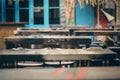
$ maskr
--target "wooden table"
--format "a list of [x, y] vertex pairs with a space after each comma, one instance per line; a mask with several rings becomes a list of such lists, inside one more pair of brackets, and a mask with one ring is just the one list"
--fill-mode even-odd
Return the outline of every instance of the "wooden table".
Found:
[[[89, 32], [90, 35], [90, 31], [92, 36], [92, 32], [97, 31], [113, 31], [113, 29], [99, 29], [87, 28], [80, 28], [82, 29], [78, 28], [71, 28], [70, 30], [69, 28], [70, 35], [75, 35], [76, 33], [79, 34], [77, 33], [82, 32], [85, 34], [85, 32], [88, 34], [87, 32]], [[81, 34], [82, 33], [80, 33], [80, 34]]]
[[87, 49], [48, 49], [44, 48], [46, 49], [33, 49], [17, 50], [1, 50], [0, 53], [0, 64], [2, 68], [4, 65], [9, 66], [17, 66], [16, 64], [21, 61], [35, 61], [39, 62], [52, 61], [67, 61], [65, 60], [70, 61], [81, 61], [79, 60], [89, 61], [93, 59], [100, 59], [105, 62], [104, 65], [107, 65], [109, 61], [115, 59], [116, 57], [116, 53], [108, 49], [97, 48], [93, 49], [95, 48]]
[[104, 31], [98, 31], [92, 30], [88, 31], [90, 30], [87, 31], [77, 30], [73, 33], [75, 34], [79, 34], [83, 35], [81, 34], [88, 35], [96, 35], [94, 36], [103, 35], [112, 35], [117, 36], [115, 35], [120, 35], [120, 31], [106, 31], [108, 30]]
[[114, 40], [117, 41], [118, 39], [119, 34], [120, 36], [120, 31], [106, 31], [108, 30], [104, 31], [100, 30], [102, 31], [92, 30], [88, 31], [90, 30], [86, 31], [76, 30], [75, 32], [74, 30], [74, 35], [79, 35], [84, 36], [82, 35], [86, 36], [90, 35], [88, 36], [113, 36]]
[[112, 46], [107, 48], [117, 53], [116, 57], [120, 59], [120, 46]]
[[39, 60], [37, 61], [42, 60], [87, 60], [96, 59], [100, 58], [104, 60], [114, 59], [116, 55], [116, 53], [108, 49], [101, 49], [103, 48], [97, 49], [99, 48], [93, 49], [95, 48], [89, 49], [48, 49], [44, 48], [46, 49], [33, 49], [19, 50], [13, 51], [15, 50], [1, 50], [0, 53], [0, 58], [3, 59], [8, 59], [13, 60], [11, 59], [15, 60], [13, 59], [18, 60]]
[[53, 35], [57, 34], [62, 35], [68, 35], [69, 33], [69, 31], [67, 30], [51, 30], [47, 29], [49, 30], [45, 29], [47, 30], [42, 29], [44, 30], [40, 29], [36, 30], [38, 29], [35, 30], [35, 29], [31, 30], [18, 30], [15, 35], [24, 35], [37, 34], [44, 34]]
[[80, 46], [78, 45], [81, 44], [86, 44], [84, 45], [89, 46], [91, 43], [91, 36], [12, 36], [8, 37], [5, 37], [6, 43], [9, 42], [13, 43], [15, 46], [17, 43], [18, 42], [22, 44], [26, 44], [23, 42], [27, 42], [28, 44], [26, 45], [37, 44], [44, 44], [48, 43], [48, 45], [50, 41], [50, 44], [55, 44], [66, 45], [64, 44], [69, 45], [70, 45], [74, 47]]
[[91, 37], [89, 36], [12, 36], [8, 37], [5, 37], [5, 39], [9, 40], [22, 39], [91, 39]]
[[120, 67], [83, 67], [79, 68], [38, 68], [34, 69], [36, 68], [32, 68], [16, 69], [6, 69], [0, 70], [0, 79], [3, 80], [120, 80]]

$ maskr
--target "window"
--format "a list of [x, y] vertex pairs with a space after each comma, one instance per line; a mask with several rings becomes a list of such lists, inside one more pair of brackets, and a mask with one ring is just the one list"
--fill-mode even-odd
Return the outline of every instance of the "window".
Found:
[[6, 0], [6, 8], [14, 8], [15, 7], [14, 3], [16, 2], [10, 0]]
[[44, 24], [44, 11], [42, 10], [39, 12], [35, 12], [34, 15], [34, 24]]
[[34, 24], [44, 24], [44, 9], [43, 8], [44, 4], [44, 0], [34, 0]]
[[28, 0], [23, 0], [25, 1], [20, 1], [19, 4], [20, 8], [28, 8]]
[[49, 20], [50, 24], [60, 24], [60, 13], [59, 15], [60, 12], [59, 11], [61, 10], [57, 9], [50, 9], [49, 14]]
[[1, 9], [2, 11], [1, 6], [1, 0], [0, 3], [0, 23], [2, 19], [1, 14], [2, 16], [1, 12], [2, 13]]
[[49, 0], [49, 7], [59, 7], [59, 0]]
[[5, 10], [6, 14], [6, 22], [13, 22], [15, 18], [15, 11], [14, 13], [15, 9], [14, 11], [15, 8], [14, 1], [6, 0], [6, 10], [5, 8], [6, 12]]
[[60, 5], [59, 0], [49, 0], [49, 24], [60, 24]]
[[28, 18], [29, 14], [28, 10], [23, 10], [25, 9], [21, 10], [20, 11], [20, 22], [28, 22], [29, 18], [29, 16]]
[[14, 12], [15, 14], [14, 9], [6, 9], [6, 22], [13, 22], [15, 18], [15, 17], [14, 14], [15, 16]]
[[43, 7], [43, 0], [34, 0], [34, 6], [38, 6]]
[[29, 14], [29, 7], [28, 3], [29, 5], [29, 0], [19, 1], [19, 4], [18, 1], [5, 0], [5, 10], [6, 20], [5, 18], [6, 22], [17, 22], [15, 21], [19, 22], [17, 21], [24, 22], [28, 22], [29, 20], [29, 16], [28, 18]]
[[19, 4], [19, 10], [20, 8], [19, 12], [19, 16], [20, 22], [28, 22], [29, 20], [29, 10], [28, 6], [29, 8], [28, 2], [29, 4], [29, 0], [23, 0], [25, 1], [20, 1]]

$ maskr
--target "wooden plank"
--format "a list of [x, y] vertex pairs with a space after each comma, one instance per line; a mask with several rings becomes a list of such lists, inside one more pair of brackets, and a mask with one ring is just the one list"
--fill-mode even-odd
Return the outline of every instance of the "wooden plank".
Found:
[[10, 25], [13, 24], [27, 24], [27, 22], [0, 22], [1, 25], [10, 24]]
[[61, 34], [68, 35], [69, 31], [67, 30], [19, 30], [18, 29], [17, 34], [21, 35], [32, 34], [44, 34], [42, 33], [47, 34]]
[[69, 30], [74, 30], [85, 31], [115, 31], [112, 29], [101, 29], [89, 28], [80, 28], [82, 29], [78, 28], [74, 28], [72, 29], [72, 28]]
[[[51, 28], [47, 29], [35, 28], [30, 29], [26, 28], [21, 28], [20, 30], [16, 30], [16, 34], [18, 35], [22, 35], [33, 34], [44, 34], [42, 33], [47, 34], [63, 34], [68, 35], [71, 31], [74, 32], [78, 32], [76, 33], [81, 32], [85, 32], [83, 31], [89, 32], [87, 31], [92, 32], [99, 32], [108, 31], [113, 32], [114, 30], [114, 32], [119, 31], [119, 29], [115, 30], [111, 29], [97, 29], [93, 28], [95, 29], [91, 28], [87, 28], [75, 27], [69, 27], [71, 28], [67, 27], [69, 28], [60, 28], [56, 29], [58, 28], [55, 29]], [[112, 34], [113, 34], [114, 33], [112, 33]]]
[[6, 37], [4, 38], [9, 40], [10, 39], [91, 39], [91, 36], [12, 36], [8, 37]]
[[13, 27], [17, 26], [22, 27], [26, 24], [28, 23], [26, 22], [0, 22], [0, 25], [6, 27], [6, 26], [10, 26], [12, 27], [15, 26]]

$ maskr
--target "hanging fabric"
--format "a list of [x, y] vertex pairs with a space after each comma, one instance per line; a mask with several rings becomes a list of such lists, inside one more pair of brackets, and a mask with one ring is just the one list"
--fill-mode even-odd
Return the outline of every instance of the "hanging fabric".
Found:
[[75, 4], [76, 1], [74, 0], [64, 0], [64, 2], [66, 9], [66, 25], [71, 25], [69, 26], [75, 25], [75, 18], [74, 14], [75, 10], [74, 12], [75, 8], [74, 10]]
[[[74, 17], [75, 18], [74, 16], [75, 12], [74, 14], [74, 9], [76, 2], [78, 2], [80, 6], [80, 8], [83, 8], [85, 4], [88, 5], [88, 4], [94, 7], [96, 5], [100, 6], [99, 5], [105, 6], [105, 5], [109, 3], [107, 2], [114, 1], [112, 2], [116, 3], [118, 2], [115, 0], [63, 0], [64, 4], [66, 8], [66, 24], [69, 25], [73, 25], [75, 24], [74, 20], [75, 21]], [[98, 17], [98, 19], [99, 19], [99, 18]]]
[[64, 0], [61, 0], [60, 5], [60, 23], [63, 27], [64, 26], [66, 25], [66, 8], [64, 2], [65, 4]]
[[113, 16], [106, 12], [102, 9], [101, 10], [104, 14], [109, 22], [110, 21], [111, 21], [115, 19]]
[[84, 0], [78, 0], [80, 7], [81, 8], [85, 7], [84, 6]]

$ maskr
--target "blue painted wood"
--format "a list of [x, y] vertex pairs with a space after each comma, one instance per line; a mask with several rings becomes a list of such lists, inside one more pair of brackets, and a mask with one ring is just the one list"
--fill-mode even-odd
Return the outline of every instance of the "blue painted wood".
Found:
[[[50, 28], [48, 27], [52, 25], [49, 24], [49, 9], [54, 8], [60, 8], [58, 7], [49, 7], [49, 0], [43, 0], [44, 2], [44, 24], [34, 24], [34, 0], [29, 0], [29, 22], [26, 26], [25, 24], [25, 27], [30, 28]], [[58, 25], [60, 24], [55, 24]], [[59, 0], [59, 1], [60, 1], [61, 0]]]
[[[77, 4], [75, 10], [76, 8], [75, 13], [75, 15], [76, 21], [75, 21], [77, 26], [91, 26], [89, 27], [94, 28], [95, 24], [94, 26], [94, 8], [89, 5], [87, 5], [85, 4], [83, 8], [80, 8], [79, 4]], [[92, 41], [94, 41], [94, 36], [92, 36]]]
[[15, 22], [20, 22], [19, 15], [20, 17], [19, 8], [19, 2], [17, 1], [15, 1]]
[[0, 23], [2, 19], [1, 18], [2, 6], [2, 1], [0, 0]]
[[59, 9], [61, 7], [49, 7], [49, 9]]
[[6, 14], [5, 9], [5, 1], [7, 0], [1, 0], [2, 4], [1, 3], [2, 7], [1, 5], [2, 11], [1, 9], [2, 15], [1, 13], [2, 21], [3, 22], [7, 21], [6, 20], [6, 17], [5, 12]]
[[28, 24], [24, 26], [27, 28], [48, 28], [50, 26], [46, 27], [45, 25], [38, 24], [34, 24], [30, 25]]
[[20, 10], [28, 10], [30, 8], [20, 8]]
[[94, 27], [94, 8], [89, 5], [85, 5], [84, 8], [80, 8], [79, 4], [77, 4], [75, 10], [76, 8], [75, 13], [76, 23], [77, 27], [79, 25], [83, 26], [81, 25], [88, 25], [92, 27], [93, 29]]
[[49, 1], [47, 0], [43, 0], [44, 2], [44, 24], [34, 24], [34, 0], [30, 0], [29, 3], [29, 21], [28, 25], [25, 25], [25, 27], [30, 28], [48, 28], [49, 26], [49, 6], [48, 8], [49, 4]]
[[34, 16], [33, 18], [34, 15], [33, 14], [34, 10], [33, 12], [33, 7], [34, 3], [33, 5], [33, 0], [29, 0], [29, 23], [28, 24], [30, 25], [25, 25], [32, 28], [34, 23]]
[[48, 28], [49, 26], [49, 0], [44, 0], [44, 28]]

